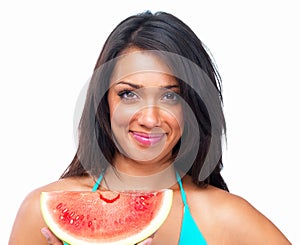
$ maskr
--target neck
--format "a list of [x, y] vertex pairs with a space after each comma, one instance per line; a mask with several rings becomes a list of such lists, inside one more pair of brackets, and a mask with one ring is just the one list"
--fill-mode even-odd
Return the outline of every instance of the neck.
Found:
[[148, 161], [138, 161], [121, 154], [116, 153], [113, 160], [113, 165], [118, 171], [129, 175], [136, 176], [145, 176], [154, 175], [163, 171], [173, 164], [173, 162], [171, 154], [160, 158], [161, 157], [154, 158]]
[[130, 173], [126, 173], [121, 171], [115, 167], [108, 167], [105, 173], [101, 186], [106, 189], [114, 190], [118, 191], [135, 190], [155, 190], [171, 188], [172, 189], [177, 188], [177, 182], [175, 170], [173, 164], [166, 167], [148, 175], [145, 174], [141, 175], [137, 175]]

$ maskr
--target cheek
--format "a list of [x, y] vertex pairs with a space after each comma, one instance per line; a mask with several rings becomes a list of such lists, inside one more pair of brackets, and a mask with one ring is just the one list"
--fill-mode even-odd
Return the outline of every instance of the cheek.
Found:
[[129, 125], [132, 118], [134, 114], [134, 112], [128, 108], [123, 108], [123, 106], [119, 106], [114, 106], [110, 108], [110, 116], [112, 127], [113, 128], [119, 127], [128, 128]]
[[117, 95], [110, 91], [108, 95], [108, 100], [110, 115], [111, 126], [113, 131], [115, 131], [118, 127], [125, 126], [125, 127], [129, 124], [130, 116], [131, 118], [130, 111], [128, 110], [126, 110], [121, 106], [120, 99]]
[[180, 137], [182, 136], [184, 129], [184, 121], [182, 115], [179, 117], [177, 117], [176, 130], [180, 131]]
[[180, 137], [182, 135], [184, 127], [184, 121], [182, 113], [182, 109], [180, 108], [179, 108], [175, 110], [170, 111], [172, 112], [165, 115], [165, 120], [166, 118], [168, 122], [173, 131], [176, 131], [178, 133], [178, 137]]

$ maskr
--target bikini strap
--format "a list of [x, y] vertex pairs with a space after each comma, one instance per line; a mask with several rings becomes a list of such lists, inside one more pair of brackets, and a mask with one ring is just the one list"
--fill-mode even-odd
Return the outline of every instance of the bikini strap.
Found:
[[182, 199], [184, 206], [188, 207], [186, 197], [185, 191], [184, 191], [182, 183], [181, 178], [177, 171], [176, 170], [176, 175], [177, 181], [179, 185], [181, 193]]
[[103, 178], [104, 174], [103, 175], [104, 171], [105, 170], [103, 170], [100, 175], [93, 187], [92, 190], [92, 192], [98, 191], [96, 190], [98, 189], [101, 182]]

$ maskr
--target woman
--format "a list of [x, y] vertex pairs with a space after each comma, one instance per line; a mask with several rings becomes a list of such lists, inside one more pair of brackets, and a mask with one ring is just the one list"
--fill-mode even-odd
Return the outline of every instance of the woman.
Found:
[[[221, 79], [205, 47], [188, 26], [171, 14], [161, 12], [154, 14], [147, 12], [126, 18], [112, 32], [108, 38], [97, 61], [89, 86], [79, 128], [79, 144], [74, 159], [59, 180], [37, 189], [28, 195], [21, 206], [15, 221], [10, 238], [10, 244], [62, 244], [46, 227], [39, 210], [39, 199], [41, 191], [64, 190], [90, 190], [94, 187], [118, 190], [172, 188], [174, 193], [172, 209], [166, 221], [152, 237], [145, 240], [142, 244], [290, 244], [286, 237], [280, 232], [276, 226], [244, 199], [230, 193], [220, 173], [222, 166], [222, 154], [221, 147], [226, 129], [222, 109]], [[95, 181], [99, 176], [104, 177], [100, 184]]]

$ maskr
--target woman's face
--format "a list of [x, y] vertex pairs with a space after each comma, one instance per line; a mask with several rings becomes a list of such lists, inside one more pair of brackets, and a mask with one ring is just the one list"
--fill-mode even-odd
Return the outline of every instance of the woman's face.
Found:
[[108, 94], [108, 99], [110, 114], [111, 126], [115, 143], [123, 157], [129, 158], [135, 161], [157, 161], [164, 162], [169, 161], [172, 155], [172, 150], [180, 138], [183, 131], [183, 121], [181, 99], [179, 95], [180, 91], [178, 83], [176, 79], [170, 75], [171, 73], [167, 66], [159, 58], [149, 51], [143, 51], [136, 48], [131, 48], [126, 50], [117, 62], [111, 78], [110, 87]]

